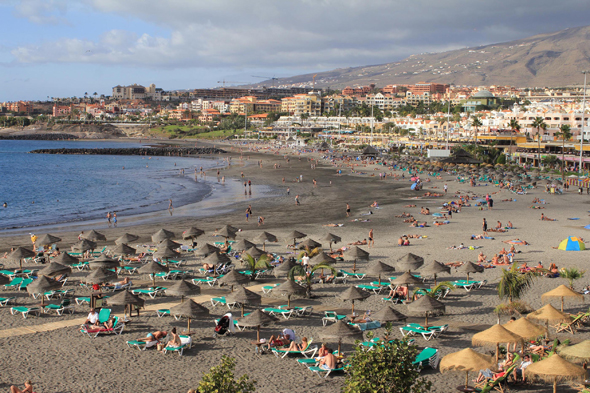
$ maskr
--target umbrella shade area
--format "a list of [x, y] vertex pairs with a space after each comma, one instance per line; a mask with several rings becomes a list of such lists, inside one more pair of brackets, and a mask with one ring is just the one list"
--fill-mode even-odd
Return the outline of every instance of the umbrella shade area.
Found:
[[45, 245], [54, 244], [62, 241], [62, 239], [56, 236], [49, 234], [46, 234], [39, 236], [35, 242], [38, 245]]
[[190, 299], [170, 308], [171, 314], [182, 317], [189, 318], [194, 318], [207, 317], [210, 313], [209, 309], [195, 302], [191, 299]]
[[245, 254], [247, 254], [256, 259], [260, 258], [263, 255], [267, 253], [262, 250], [261, 250], [256, 247], [251, 247], [245, 251]]
[[570, 316], [554, 308], [551, 304], [547, 304], [541, 308], [528, 314], [527, 317], [528, 319], [544, 321], [548, 323], [561, 322], [568, 322], [572, 320]]
[[525, 340], [535, 338], [542, 335], [546, 334], [547, 330], [543, 327], [533, 323], [524, 317], [512, 322], [509, 322], [503, 325], [502, 326], [511, 332], [521, 337]]
[[579, 238], [574, 236], [571, 236], [561, 241], [558, 247], [559, 250], [570, 251], [582, 251], [586, 249], [585, 244], [583, 240]]
[[386, 306], [377, 312], [371, 315], [371, 319], [383, 322], [391, 322], [404, 321], [408, 318], [403, 314], [389, 306]]
[[300, 243], [298, 247], [299, 249], [303, 249], [307, 248], [312, 249], [317, 248], [322, 246], [321, 243], [317, 242], [312, 239], [308, 238]]
[[26, 289], [29, 294], [36, 294], [58, 289], [62, 287], [61, 283], [50, 278], [44, 275], [40, 275], [40, 276], [28, 285]]
[[435, 275], [443, 273], [451, 274], [451, 267], [443, 264], [435, 260], [433, 260], [433, 261], [427, 264], [423, 265], [420, 269], [421, 274], [426, 275]]
[[218, 251], [216, 251], [204, 259], [204, 262], [215, 265], [220, 264], [224, 264], [229, 263], [232, 261], [231, 260], [226, 254], [222, 254]]
[[173, 249], [179, 248], [182, 244], [174, 241], [170, 239], [163, 239], [158, 245], [158, 247], [167, 247]]
[[84, 239], [89, 240], [94, 242], [99, 241], [106, 241], [107, 239], [105, 235], [94, 230], [91, 230], [91, 231], [81, 236]]
[[324, 340], [331, 340], [338, 341], [338, 353], [342, 353], [341, 348], [341, 344], [343, 341], [348, 342], [353, 342], [356, 340], [362, 340], [363, 336], [362, 332], [343, 321], [337, 321], [337, 322], [324, 328], [320, 333], [320, 338]]
[[169, 239], [173, 239], [175, 238], [175, 234], [171, 231], [162, 228], [152, 235], [152, 241], [158, 243], [164, 240]]
[[72, 249], [75, 250], [84, 252], [85, 251], [92, 250], [96, 249], [97, 245], [97, 243], [89, 240], [87, 239], [82, 239], [82, 240], [72, 246]]
[[404, 271], [408, 271], [415, 270], [421, 267], [424, 263], [424, 258], [411, 253], [408, 253], [402, 257], [397, 260], [396, 266], [399, 270]]
[[328, 264], [332, 264], [336, 263], [336, 259], [330, 256], [323, 252], [321, 252], [311, 258], [310, 262], [312, 265], [316, 265], [322, 263]]
[[136, 249], [131, 247], [124, 243], [120, 243], [115, 246], [112, 250], [113, 253], [119, 255], [131, 255], [136, 254]]
[[123, 290], [108, 299], [108, 304], [111, 305], [130, 305], [128, 304], [143, 306], [144, 300], [138, 296], [134, 295], [128, 290]]
[[250, 282], [250, 277], [240, 273], [234, 269], [228, 273], [218, 280], [219, 284], [222, 284], [230, 286], [237, 285], [244, 285]]
[[288, 259], [278, 266], [274, 268], [272, 272], [275, 277], [280, 277], [288, 275], [292, 268], [299, 265], [290, 259]]
[[561, 310], [563, 313], [564, 305], [564, 298], [568, 298], [573, 299], [580, 301], [584, 301], [584, 297], [583, 295], [572, 290], [565, 285], [561, 285], [556, 288], [543, 294], [541, 297], [543, 301], [547, 301], [548, 298], [561, 298]]
[[216, 231], [216, 235], [224, 237], [228, 239], [235, 239], [238, 229], [227, 225]]
[[527, 375], [533, 375], [547, 382], [553, 383], [553, 392], [557, 393], [557, 382], [574, 380], [582, 378], [586, 373], [585, 369], [566, 360], [557, 354], [554, 354], [540, 361], [533, 363], [526, 368]]
[[370, 254], [366, 251], [362, 249], [357, 246], [353, 246], [348, 250], [344, 252], [344, 255], [345, 259], [350, 260], [358, 260], [362, 259], [365, 260], [369, 260], [369, 258]]
[[117, 277], [116, 273], [106, 269], [102, 268], [98, 268], [84, 278], [85, 283], [93, 283], [97, 284], [115, 280]]
[[231, 245], [232, 250], [237, 251], [243, 251], [251, 248], [256, 247], [256, 244], [249, 241], [245, 239], [242, 239]]
[[33, 251], [23, 247], [18, 247], [8, 255], [8, 259], [14, 261], [19, 261], [26, 258], [31, 258], [36, 256], [36, 253]]
[[133, 234], [125, 233], [125, 234], [121, 236], [115, 240], [115, 244], [127, 244], [135, 241], [139, 239], [139, 236]]
[[180, 258], [181, 254], [168, 247], [163, 246], [165, 247], [159, 247], [155, 253], [154, 252], [154, 257], [159, 258]]
[[499, 354], [499, 343], [517, 343], [521, 341], [522, 337], [508, 330], [501, 325], [496, 324], [489, 328], [476, 334], [472, 338], [472, 345], [479, 346], [496, 346], [496, 361], [498, 360]]
[[278, 241], [277, 237], [273, 234], [266, 232], [262, 232], [262, 233], [255, 237], [254, 240], [255, 241], [260, 243], [271, 242], [276, 242]]
[[119, 266], [119, 261], [113, 259], [109, 257], [104, 254], [103, 254], [97, 258], [92, 260], [89, 262], [89, 266], [91, 269], [102, 268], [115, 268]]

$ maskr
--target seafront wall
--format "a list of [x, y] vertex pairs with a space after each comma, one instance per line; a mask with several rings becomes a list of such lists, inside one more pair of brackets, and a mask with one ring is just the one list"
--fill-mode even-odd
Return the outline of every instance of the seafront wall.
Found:
[[66, 140], [79, 139], [79, 137], [75, 135], [63, 133], [44, 133], [40, 134], [36, 133], [37, 134], [30, 134], [8, 135], [0, 135], [0, 140], [47, 140], [51, 141], [62, 140]]
[[130, 155], [153, 156], [179, 156], [208, 155], [226, 153], [221, 149], [210, 147], [201, 147], [197, 148], [185, 147], [142, 147], [140, 148], [99, 148], [95, 149], [89, 148], [67, 148], [45, 149], [41, 149], [30, 151], [30, 153], [37, 154], [53, 154], [76, 155]]

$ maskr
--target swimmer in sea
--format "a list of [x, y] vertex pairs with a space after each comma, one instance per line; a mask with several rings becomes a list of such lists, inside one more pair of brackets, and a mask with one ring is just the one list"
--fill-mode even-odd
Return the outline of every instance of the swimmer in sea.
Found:
[[5, 208], [7, 208], [7, 204], [5, 201], [3, 204], [4, 209]]

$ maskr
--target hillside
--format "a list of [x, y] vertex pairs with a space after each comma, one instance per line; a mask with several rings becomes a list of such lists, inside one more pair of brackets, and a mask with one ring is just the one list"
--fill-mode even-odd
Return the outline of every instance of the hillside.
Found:
[[[546, 34], [542, 34], [514, 41], [456, 50], [440, 53], [430, 53], [413, 55], [401, 61], [377, 65], [339, 69], [317, 73], [316, 86], [338, 89], [348, 86], [375, 84], [380, 87], [389, 84], [411, 84], [423, 81], [428, 82], [450, 83], [457, 85], [508, 85], [524, 87], [545, 86], [562, 86], [583, 83], [583, 76], [579, 73], [585, 69], [590, 69], [590, 25]], [[278, 85], [303, 84], [311, 85], [313, 73], [285, 78], [281, 78], [274, 83]], [[268, 85], [270, 81], [260, 83]]]

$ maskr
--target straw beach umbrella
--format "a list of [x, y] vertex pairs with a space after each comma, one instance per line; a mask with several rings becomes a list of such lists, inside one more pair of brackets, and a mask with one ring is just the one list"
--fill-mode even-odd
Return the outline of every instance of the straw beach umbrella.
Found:
[[79, 263], [79, 259], [72, 256], [66, 252], [62, 252], [56, 257], [55, 257], [53, 261], [58, 263], [71, 265], [74, 264]]
[[116, 255], [132, 255], [136, 254], [136, 249], [131, 247], [124, 243], [120, 243], [115, 246], [112, 250], [112, 252]]
[[108, 270], [104, 268], [98, 268], [84, 278], [86, 283], [98, 284], [117, 279], [117, 275], [115, 272]]
[[38, 273], [38, 275], [41, 275], [50, 277], [62, 274], [66, 274], [71, 273], [72, 270], [70, 266], [64, 265], [54, 261], [50, 262], [45, 268], [41, 269]]
[[124, 234], [115, 240], [115, 244], [119, 245], [120, 244], [127, 244], [138, 240], [139, 238], [139, 236], [132, 234], [126, 233]]
[[273, 269], [273, 274], [276, 278], [277, 277], [287, 276], [293, 267], [298, 266], [297, 262], [296, 264], [292, 259], [288, 259], [281, 264]]
[[371, 275], [378, 276], [378, 280], [380, 286], [381, 284], [381, 274], [385, 274], [394, 272], [395, 268], [391, 266], [380, 261], [376, 261], [369, 264], [367, 271], [367, 273]]
[[295, 230], [291, 232], [285, 237], [290, 240], [291, 239], [293, 239], [293, 246], [295, 246], [296, 242], [297, 239], [306, 237], [307, 235], [301, 232]]
[[188, 299], [187, 301], [175, 306], [170, 309], [171, 314], [176, 317], [184, 317], [188, 318], [187, 330], [186, 334], [191, 334], [190, 327], [191, 319], [200, 318], [209, 316], [210, 312], [207, 308], [195, 302], [191, 299]]
[[343, 253], [345, 259], [348, 260], [353, 260], [353, 272], [356, 272], [356, 264], [358, 260], [364, 260], [368, 261], [369, 259], [370, 254], [366, 251], [356, 246], [353, 246], [348, 250]]
[[460, 351], [449, 354], [442, 358], [439, 365], [440, 371], [442, 373], [446, 371], [464, 371], [466, 375], [465, 378], [465, 388], [468, 389], [468, 375], [470, 371], [475, 371], [484, 370], [490, 368], [493, 364], [493, 357], [479, 353], [469, 348], [467, 348]]
[[484, 268], [471, 262], [467, 262], [460, 266], [457, 270], [457, 272], [464, 273], [468, 274], [467, 275], [467, 281], [469, 281], [469, 274], [472, 273], [480, 273], [484, 271]]
[[223, 284], [231, 287], [231, 292], [233, 292], [233, 285], [244, 285], [250, 282], [249, 276], [239, 273], [237, 270], [233, 269], [218, 280], [220, 286]]
[[242, 239], [231, 245], [232, 250], [237, 251], [243, 251], [256, 246], [257, 245], [245, 239]]
[[310, 259], [310, 264], [315, 265], [323, 263], [328, 264], [333, 264], [337, 262], [335, 258], [333, 258], [322, 251], [314, 256]]
[[420, 273], [423, 275], [433, 275], [434, 279], [434, 286], [438, 285], [437, 284], [437, 274], [445, 273], [450, 274], [452, 268], [434, 260], [433, 261], [425, 265], [420, 268]]
[[83, 239], [73, 245], [72, 248], [74, 250], [78, 250], [82, 252], [83, 252], [96, 249], [97, 245], [97, 243], [87, 239]]
[[190, 227], [190, 228], [186, 230], [182, 233], [182, 237], [184, 240], [193, 239], [193, 240], [202, 235], [205, 233], [203, 230], [194, 227]]
[[44, 234], [37, 238], [36, 242], [35, 243], [39, 245], [48, 245], [57, 243], [62, 241], [62, 239], [56, 236], [49, 234]]
[[549, 298], [561, 298], [561, 312], [565, 311], [564, 310], [564, 298], [570, 298], [583, 301], [584, 299], [583, 295], [572, 290], [566, 286], [562, 284], [556, 288], [543, 294], [541, 297], [544, 302]]
[[255, 259], [257, 259], [266, 254], [263, 250], [261, 250], [256, 247], [252, 247], [245, 251], [245, 254], [247, 254], [251, 256]]
[[163, 228], [159, 230], [151, 236], [153, 242], [158, 243], [162, 241], [167, 239], [171, 239], [175, 238], [175, 234], [172, 232]]
[[322, 246], [321, 243], [317, 242], [310, 238], [307, 238], [307, 239], [301, 242], [298, 247], [300, 249], [312, 249], [317, 248]]
[[329, 242], [330, 251], [332, 251], [332, 244], [336, 244], [340, 242], [341, 242], [341, 237], [338, 236], [330, 233], [329, 233], [321, 240], [325, 240]]
[[208, 243], [206, 243], [198, 248], [198, 249], [194, 251], [195, 256], [206, 257], [211, 254], [219, 251], [221, 250], [217, 247]]
[[371, 315], [372, 319], [382, 322], [390, 322], [405, 321], [408, 317], [403, 314], [389, 306], [386, 306], [377, 312]]
[[169, 271], [168, 267], [160, 264], [154, 261], [152, 261], [139, 268], [138, 271], [139, 273], [144, 274], [148, 274], [152, 275], [152, 279], [153, 287], [155, 287], [155, 283], [156, 273], [167, 272]]
[[534, 320], [545, 321], [546, 326], [548, 332], [548, 324], [558, 322], [569, 322], [573, 319], [568, 315], [563, 313], [554, 308], [551, 304], [546, 304], [546, 305], [537, 310], [532, 312], [528, 314], [526, 318]]
[[[124, 316], [126, 316], [126, 312], [127, 306], [135, 305], [142, 307], [144, 304], [144, 300], [137, 296], [133, 294], [128, 290], [123, 290], [108, 299], [108, 305], [121, 305], [125, 306]], [[131, 317], [131, 306], [129, 312]]]
[[517, 334], [525, 340], [531, 339], [546, 334], [546, 329], [543, 327], [538, 325], [531, 322], [525, 317], [522, 317], [516, 321], [508, 322], [503, 325], [502, 326], [513, 333]]
[[181, 254], [168, 247], [164, 246], [165, 247], [159, 247], [155, 253], [153, 255], [154, 257], [163, 259], [176, 258], [180, 258]]
[[91, 230], [91, 231], [81, 236], [81, 238], [95, 242], [100, 241], [106, 241], [107, 239], [105, 235], [94, 230]]
[[262, 296], [249, 290], [244, 287], [240, 286], [238, 289], [229, 295], [228, 295], [226, 300], [229, 304], [229, 302], [235, 302], [241, 304], [242, 318], [244, 315], [244, 305], [257, 305], [261, 304]]
[[182, 244], [174, 241], [170, 239], [163, 239], [158, 245], [158, 247], [166, 247], [171, 249], [175, 249], [179, 248]]
[[472, 345], [479, 346], [486, 346], [495, 345], [496, 349], [496, 356], [495, 354], [496, 363], [498, 362], [499, 354], [499, 343], [518, 343], [522, 338], [522, 337], [508, 330], [500, 324], [496, 324], [489, 328], [476, 334], [472, 338]]
[[204, 259], [203, 262], [214, 265], [222, 264], [226, 264], [232, 261], [231, 260], [227, 255], [228, 254], [223, 254], [218, 251], [215, 251]]
[[568, 360], [578, 362], [586, 362], [590, 360], [590, 340], [585, 340], [578, 344], [567, 346], [559, 351], [559, 355]]
[[22, 271], [22, 261], [27, 258], [31, 258], [36, 256], [36, 253], [33, 251], [23, 247], [17, 247], [14, 251], [9, 254], [7, 258], [12, 261], [18, 261], [20, 264], [20, 268]]
[[240, 318], [238, 322], [240, 326], [249, 327], [257, 327], [257, 342], [260, 342], [260, 326], [268, 324], [276, 321], [274, 318], [260, 310], [255, 310], [247, 316]]
[[425, 328], [428, 328], [428, 316], [445, 312], [445, 305], [441, 302], [429, 296], [423, 296], [414, 302], [407, 304], [408, 311], [425, 315]]
[[102, 254], [97, 258], [90, 261], [89, 260], [89, 265], [90, 269], [103, 268], [109, 269], [113, 268], [117, 268], [119, 265], [119, 261], [113, 259], [104, 254]]
[[350, 300], [352, 304], [352, 314], [354, 314], [354, 301], [357, 300], [363, 300], [371, 296], [370, 295], [369, 293], [359, 289], [359, 288], [352, 286], [351, 286], [343, 292], [338, 296], [341, 300], [345, 301], [349, 301]]
[[282, 294], [287, 295], [288, 303], [288, 308], [290, 308], [290, 300], [292, 295], [297, 295], [302, 296], [306, 294], [306, 288], [298, 284], [291, 280], [286, 280], [273, 290], [274, 291]]
[[216, 232], [216, 236], [221, 236], [227, 239], [235, 239], [237, 231], [237, 229], [233, 227], [226, 225]]
[[265, 252], [265, 246], [266, 242], [277, 242], [278, 240], [276, 236], [270, 233], [266, 232], [262, 232], [262, 233], [255, 237], [254, 240], [255, 241], [263, 244], [263, 249]]
[[527, 374], [535, 375], [544, 381], [553, 383], [553, 393], [557, 393], [557, 383], [561, 381], [580, 379], [584, 377], [586, 373], [585, 369], [570, 362], [564, 359], [559, 354], [554, 354], [546, 358], [531, 364], [526, 369]]
[[405, 272], [400, 276], [392, 280], [391, 279], [391, 284], [394, 285], [405, 285], [406, 287], [406, 291], [408, 295], [407, 297], [409, 302], [410, 297], [409, 286], [412, 285], [418, 285], [422, 283], [422, 280], [419, 279], [414, 276], [410, 273], [409, 272]]
[[343, 321], [337, 321], [337, 322], [323, 329], [320, 333], [320, 338], [327, 340], [338, 340], [338, 354], [341, 355], [342, 353], [341, 348], [341, 344], [343, 340], [350, 342], [353, 342], [358, 339], [361, 340], [363, 337], [363, 332], [349, 325]]
[[201, 289], [199, 286], [185, 280], [180, 280], [175, 283], [171, 286], [166, 289], [165, 291], [167, 295], [177, 296], [181, 296], [181, 302], [183, 301], [185, 296], [193, 296], [200, 295]]
[[42, 304], [43, 306], [45, 297], [43, 294], [46, 292], [58, 289], [62, 287], [62, 283], [59, 282], [44, 275], [40, 275], [40, 276], [29, 284], [26, 288], [28, 293], [32, 295], [37, 294], [41, 294]]
[[420, 268], [424, 263], [424, 258], [423, 258], [412, 253], [408, 253], [402, 257], [397, 260], [396, 266], [400, 271], [404, 271], [408, 272]]

